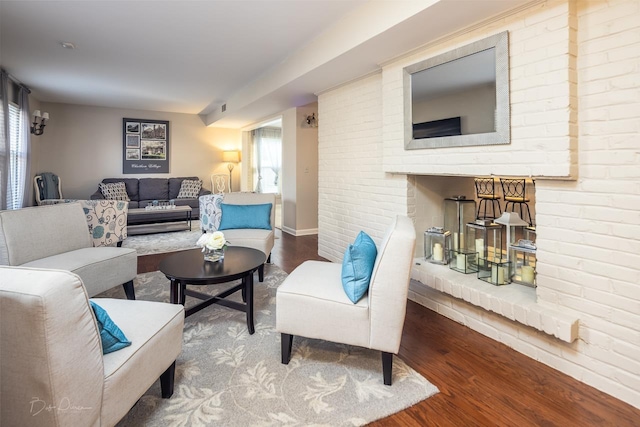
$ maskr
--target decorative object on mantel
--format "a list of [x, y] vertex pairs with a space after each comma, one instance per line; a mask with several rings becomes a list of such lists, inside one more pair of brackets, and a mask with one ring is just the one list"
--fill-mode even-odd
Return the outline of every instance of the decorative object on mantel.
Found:
[[465, 274], [474, 273], [478, 271], [478, 256], [477, 252], [468, 250], [450, 250], [449, 263], [449, 268], [455, 271]]
[[[489, 177], [478, 177], [474, 178], [474, 182], [476, 190], [476, 196], [479, 200], [478, 206], [478, 210], [476, 215], [476, 219], [495, 219], [502, 213], [499, 199], [501, 197], [497, 194], [495, 180], [493, 176]], [[491, 208], [491, 213], [487, 213], [487, 204], [490, 204]], [[483, 211], [481, 216], [481, 210]]]
[[123, 118], [123, 174], [132, 174], [169, 173], [169, 121], [128, 118]]
[[485, 281], [494, 285], [503, 285], [511, 283], [511, 280], [509, 276], [511, 262], [503, 258], [496, 258], [481, 260], [478, 269], [478, 279]]
[[40, 110], [35, 110], [33, 113], [33, 122], [30, 128], [31, 134], [38, 136], [43, 134], [46, 125], [46, 121], [50, 118], [48, 112], [43, 112], [42, 114]]
[[531, 240], [521, 239], [515, 244], [510, 246], [510, 253], [512, 250], [514, 254], [512, 263], [517, 265], [514, 267], [515, 273], [512, 277], [513, 282], [536, 288], [536, 283], [535, 279], [536, 275], [536, 246]]
[[450, 232], [445, 230], [441, 227], [430, 227], [424, 234], [424, 246], [425, 260], [432, 263], [445, 265], [448, 264], [448, 260], [450, 252]]
[[473, 222], [475, 218], [475, 200], [469, 199], [462, 195], [454, 195], [453, 197], [444, 199], [444, 230], [451, 231], [453, 250], [460, 250], [473, 249], [467, 247], [464, 238], [465, 225], [470, 222]]
[[451, 233], [452, 247], [449, 256], [449, 266], [451, 269], [465, 274], [477, 272], [477, 254], [474, 247], [467, 247], [465, 239], [465, 228], [467, 223], [475, 221], [475, 200], [469, 199], [462, 195], [454, 195], [453, 197], [444, 199], [444, 229]]
[[477, 253], [478, 267], [482, 267], [485, 260], [489, 259], [502, 258], [502, 226], [494, 223], [489, 220], [477, 220], [473, 222], [466, 225], [466, 245]]
[[513, 277], [521, 265], [521, 261], [518, 260], [517, 255], [513, 247], [519, 239], [521, 239], [524, 235], [524, 228], [530, 225], [521, 219], [517, 212], [507, 212], [505, 211], [500, 217], [495, 220], [495, 223], [506, 226], [506, 257], [508, 261], [511, 261], [511, 269], [509, 273], [509, 277]]

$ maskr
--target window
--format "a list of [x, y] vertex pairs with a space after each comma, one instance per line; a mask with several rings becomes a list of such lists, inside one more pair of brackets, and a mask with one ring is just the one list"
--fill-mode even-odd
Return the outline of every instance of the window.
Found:
[[24, 179], [26, 171], [27, 161], [27, 156], [26, 147], [20, 143], [20, 120], [20, 110], [17, 105], [9, 102], [9, 129], [10, 151], [9, 186], [7, 193], [7, 209], [18, 209], [22, 207], [22, 203], [24, 191]]
[[280, 175], [281, 171], [282, 143], [281, 132], [280, 128], [265, 127], [256, 129], [253, 132], [252, 162], [253, 186], [256, 192], [267, 193], [281, 193]]

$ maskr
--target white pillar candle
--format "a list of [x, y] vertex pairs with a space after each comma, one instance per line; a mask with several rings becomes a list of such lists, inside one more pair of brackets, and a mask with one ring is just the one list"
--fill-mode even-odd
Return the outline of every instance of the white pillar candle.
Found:
[[464, 254], [457, 254], [456, 257], [456, 267], [458, 270], [462, 270], [465, 271], [465, 258], [466, 258]]
[[435, 243], [433, 247], [433, 260], [438, 261], [443, 261], [443, 249], [441, 244], [437, 243]]
[[492, 274], [491, 279], [492, 283], [496, 284], [501, 285], [505, 283], [504, 278], [504, 268], [499, 266], [493, 263], [492, 268]]
[[532, 266], [522, 266], [521, 271], [521, 280], [526, 283], [533, 284], [534, 282], [534, 270]]
[[457, 232], [455, 232], [453, 233], [453, 237], [454, 243], [453, 241], [454, 246], [454, 250], [458, 251], [459, 249], [458, 239], [459, 235]]

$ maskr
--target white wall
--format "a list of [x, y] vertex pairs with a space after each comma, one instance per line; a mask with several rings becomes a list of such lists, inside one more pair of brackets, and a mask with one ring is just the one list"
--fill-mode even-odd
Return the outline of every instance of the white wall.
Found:
[[640, 195], [638, 157], [640, 94], [636, 88], [640, 77], [640, 1], [580, 2], [552, 0], [412, 55], [409, 60], [415, 62], [506, 29], [510, 31], [512, 142], [509, 146], [404, 151], [401, 134], [403, 129], [401, 70], [404, 59], [385, 67], [382, 74], [372, 75], [320, 95], [319, 172], [319, 254], [335, 261], [341, 260], [343, 252], [361, 228], [378, 239], [393, 215], [400, 213], [415, 218], [417, 211], [432, 209], [415, 205], [426, 202], [416, 195], [416, 177], [388, 174], [385, 170], [421, 174], [467, 175], [495, 173], [509, 175], [527, 175], [529, 170], [545, 176], [576, 177], [576, 181], [536, 180], [538, 239], [538, 299], [560, 311], [577, 315], [580, 319], [579, 338], [571, 344], [429, 288], [420, 297], [420, 303], [544, 363], [635, 406], [640, 408]]
[[[66, 198], [89, 198], [97, 189], [102, 179], [110, 177], [162, 177], [197, 176], [201, 178], [205, 187], [210, 189], [210, 174], [215, 173], [229, 173], [226, 164], [222, 163], [222, 151], [241, 148], [241, 134], [239, 130], [206, 127], [197, 115], [86, 106], [43, 102], [40, 109], [49, 112], [51, 117], [43, 135], [31, 139], [34, 153], [33, 175], [40, 172], [53, 172], [61, 177], [63, 194]], [[122, 171], [122, 118], [137, 118], [170, 121], [170, 174], [123, 175]], [[240, 189], [241, 165], [236, 165], [233, 171], [234, 189]]]
[[317, 234], [318, 219], [318, 129], [306, 125], [306, 117], [314, 113], [318, 117], [317, 103], [312, 103], [304, 106], [290, 109], [282, 113], [283, 121], [283, 142], [282, 201], [283, 207], [282, 230], [295, 236], [313, 234]]

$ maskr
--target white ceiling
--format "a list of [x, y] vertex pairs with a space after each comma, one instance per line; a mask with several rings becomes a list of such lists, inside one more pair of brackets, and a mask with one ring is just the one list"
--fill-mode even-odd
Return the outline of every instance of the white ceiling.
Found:
[[[378, 69], [381, 63], [442, 36], [527, 3], [533, 0], [301, 0], [117, 1], [0, 1], [0, 66], [31, 88], [34, 96], [41, 101], [197, 114], [202, 115], [204, 123], [229, 127], [241, 127], [293, 106], [300, 106], [315, 100], [314, 94]], [[73, 42], [77, 49], [64, 49], [60, 42]], [[228, 104], [227, 113], [219, 111], [223, 102]]]

